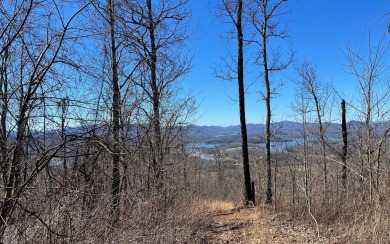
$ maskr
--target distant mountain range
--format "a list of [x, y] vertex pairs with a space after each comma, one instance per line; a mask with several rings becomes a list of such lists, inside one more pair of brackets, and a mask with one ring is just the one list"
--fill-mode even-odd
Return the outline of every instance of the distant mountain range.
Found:
[[[239, 125], [225, 126], [200, 126], [194, 125], [190, 127], [189, 134], [190, 138], [192, 138], [195, 143], [208, 143], [213, 144], [240, 143], [241, 141], [241, 131]], [[303, 124], [299, 122], [287, 121], [283, 121], [277, 122], [271, 124], [272, 131], [274, 131], [274, 140], [287, 141], [302, 137], [302, 132]], [[265, 124], [247, 124], [248, 142], [251, 143], [263, 143], [264, 141]], [[328, 138], [341, 138], [341, 124], [335, 123], [323, 123], [326, 128], [326, 133]], [[364, 126], [363, 122], [353, 121], [347, 122], [347, 127], [350, 132], [355, 130], [359, 127]], [[390, 122], [385, 122], [381, 123], [372, 124], [376, 126], [378, 134], [382, 132], [386, 129], [390, 127]], [[318, 123], [307, 123], [306, 127], [313, 132], [318, 131]]]
[[[191, 125], [187, 127], [187, 135], [192, 143], [213, 144], [241, 144], [241, 130], [239, 125], [225, 126], [205, 126]], [[287, 142], [298, 138], [302, 138], [302, 134], [303, 124], [299, 122], [287, 121], [283, 121], [279, 122], [275, 122], [271, 124], [271, 129], [273, 133], [272, 141]], [[265, 125], [263, 124], [247, 124], [248, 142], [254, 144], [264, 143]], [[86, 133], [90, 136], [90, 132], [95, 135], [102, 135], [107, 128], [107, 125], [103, 125], [99, 126], [89, 127], [83, 128], [79, 127], [73, 128], [66, 128], [65, 133], [76, 137], [79, 135]], [[341, 139], [342, 135], [341, 128], [341, 124], [335, 123], [324, 123], [326, 130], [326, 135], [328, 139]], [[45, 135], [48, 144], [55, 144], [61, 141], [61, 130], [48, 130]], [[390, 121], [386, 122], [372, 123], [376, 136], [381, 136], [386, 129], [390, 128]], [[351, 134], [355, 132], [359, 127], [364, 128], [365, 126], [364, 122], [354, 121], [347, 122], [348, 133]], [[319, 125], [318, 123], [306, 123], [306, 128], [314, 133], [318, 133]], [[131, 125], [132, 130], [128, 130], [129, 136], [136, 137], [137, 129], [136, 131], [137, 125]], [[35, 139], [43, 140], [43, 132], [37, 131], [31, 131], [35, 135]], [[16, 135], [15, 131], [9, 131], [9, 140], [13, 141]]]

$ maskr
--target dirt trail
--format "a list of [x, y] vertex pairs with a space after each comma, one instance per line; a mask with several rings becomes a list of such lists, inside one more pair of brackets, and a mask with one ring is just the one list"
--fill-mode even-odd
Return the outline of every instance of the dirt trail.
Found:
[[273, 214], [264, 206], [258, 206], [254, 208], [229, 208], [225, 206], [220, 209], [215, 209], [211, 221], [205, 229], [203, 241], [206, 243], [261, 243], [330, 243], [330, 241], [323, 238], [318, 239], [314, 230], [311, 228], [288, 218], [288, 216], [281, 214]]

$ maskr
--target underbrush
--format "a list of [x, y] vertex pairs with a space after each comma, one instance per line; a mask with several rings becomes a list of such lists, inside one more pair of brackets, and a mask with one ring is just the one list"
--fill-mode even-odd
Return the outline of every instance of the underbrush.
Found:
[[112, 216], [109, 208], [110, 204], [110, 196], [101, 196], [97, 204], [87, 210], [79, 204], [72, 204], [73, 199], [78, 199], [73, 196], [59, 198], [52, 202], [48, 198], [45, 204], [35, 207], [34, 213], [28, 214], [19, 209], [16, 223], [10, 225], [5, 234], [4, 239], [5, 243], [183, 243], [197, 243], [197, 232], [210, 217], [202, 206], [195, 203], [192, 195], [183, 195], [162, 208], [154, 199], [143, 199], [143, 201], [123, 201], [121, 217], [116, 222], [112, 222]]
[[[350, 175], [347, 185], [343, 186], [338, 173], [341, 169], [335, 166], [329, 168], [328, 182], [327, 187], [324, 187], [323, 178], [323, 173], [321, 165], [311, 165], [309, 184], [305, 190], [304, 177], [304, 171], [300, 165], [294, 166], [280, 167], [274, 175], [277, 177], [277, 182], [274, 186], [274, 201], [272, 207], [275, 214], [280, 213], [288, 214], [290, 219], [304, 223], [317, 232], [318, 236], [327, 240], [331, 243], [390, 243], [390, 197], [388, 194], [389, 187], [388, 180], [383, 178], [381, 184], [375, 188], [370, 184], [369, 179], [363, 180], [357, 176]], [[260, 183], [257, 188], [258, 198], [258, 202], [263, 202], [261, 197], [265, 195], [265, 183]]]
[[201, 243], [203, 239], [202, 231], [216, 211], [224, 211], [240, 205], [242, 200], [241, 191], [241, 185], [240, 176], [234, 177], [226, 177], [221, 183], [213, 173], [207, 174], [202, 173], [192, 181], [190, 187], [183, 187], [183, 184], [167, 184], [164, 189], [148, 191], [144, 188], [129, 188], [122, 193], [120, 210], [121, 214], [117, 221], [113, 221], [111, 208], [112, 204], [112, 197], [109, 186], [103, 185], [93, 188], [77, 184], [77, 188], [54, 188], [50, 189], [39, 186], [38, 181], [36, 187], [31, 188], [29, 194], [20, 199], [15, 207], [15, 218], [10, 223], [3, 237], [4, 243], [157, 243]]

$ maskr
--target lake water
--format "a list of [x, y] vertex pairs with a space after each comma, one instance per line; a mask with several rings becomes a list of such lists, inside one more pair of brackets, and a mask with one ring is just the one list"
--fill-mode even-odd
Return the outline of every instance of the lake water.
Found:
[[[274, 151], [283, 151], [285, 148], [297, 145], [302, 145], [304, 140], [302, 139], [304, 138], [294, 138], [289, 141], [285, 141], [281, 142], [277, 141], [271, 141], [271, 150]], [[219, 144], [201, 143], [191, 143], [190, 145], [189, 143], [189, 148], [193, 149], [196, 148], [202, 149], [203, 148], [211, 148], [225, 146], [224, 144]], [[258, 143], [254, 145], [261, 147], [265, 147], [265, 143]]]
[[221, 144], [217, 144], [201, 143], [191, 143], [187, 146], [191, 149], [194, 148], [213, 148], [219, 146], [221, 146]]

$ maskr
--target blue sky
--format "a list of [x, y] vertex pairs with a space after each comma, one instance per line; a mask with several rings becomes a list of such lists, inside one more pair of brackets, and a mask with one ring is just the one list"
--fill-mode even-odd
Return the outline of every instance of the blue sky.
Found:
[[[336, 90], [347, 100], [353, 100], [357, 95], [356, 83], [353, 77], [346, 72], [343, 66], [347, 62], [343, 53], [348, 42], [355, 48], [365, 47], [368, 37], [369, 30], [374, 41], [387, 32], [387, 23], [389, 16], [385, 16], [385, 12], [390, 12], [390, 0], [290, 0], [287, 7], [292, 11], [284, 17], [289, 29], [290, 40], [282, 45], [292, 45], [295, 52], [295, 60], [299, 61], [305, 58], [317, 64], [320, 79], [332, 83]], [[210, 13], [214, 11], [217, 1], [203, 0], [193, 0], [189, 3], [192, 10], [192, 25], [198, 27], [191, 39], [194, 54], [192, 71], [185, 79], [184, 86], [190, 89], [196, 94], [199, 105], [195, 123], [199, 125], [239, 125], [238, 103], [233, 99], [237, 96], [237, 86], [236, 81], [226, 81], [215, 78], [214, 71], [222, 56], [226, 55], [229, 48], [227, 41], [221, 38], [229, 27], [222, 24]], [[247, 123], [265, 123], [265, 105], [260, 96], [260, 91], [264, 90], [261, 78], [254, 83], [261, 69], [252, 67], [246, 74], [246, 85], [253, 84], [247, 89], [246, 99]], [[293, 81], [295, 76], [292, 67], [278, 79], [283, 82], [283, 87], [278, 89], [279, 96], [272, 100], [273, 116], [273, 121], [290, 120], [294, 119], [291, 106], [296, 89]], [[252, 54], [248, 50], [245, 54], [248, 56]], [[386, 35], [387, 41], [390, 35]], [[230, 45], [236, 45], [233, 41]]]

